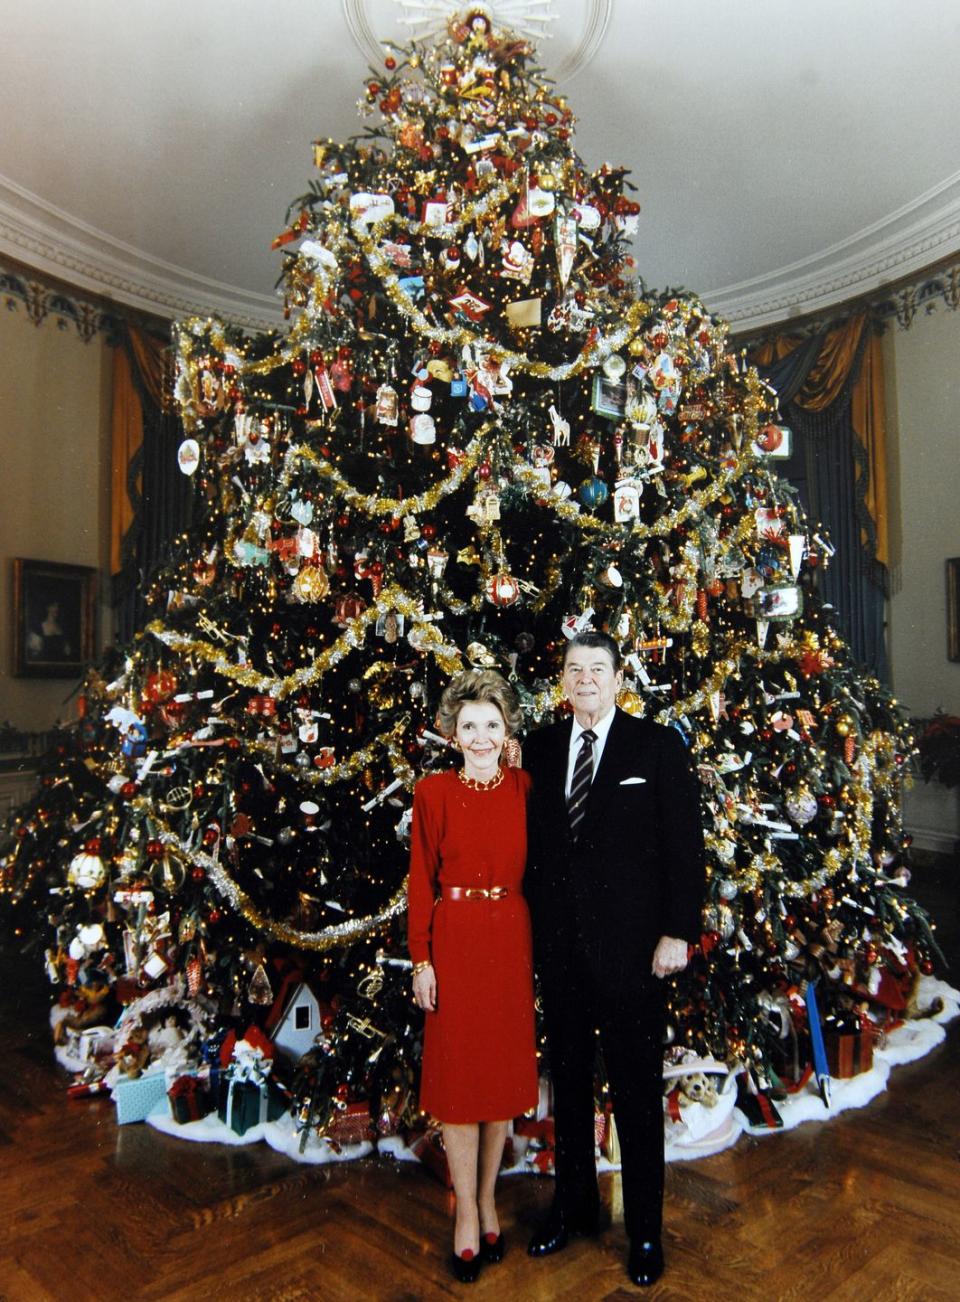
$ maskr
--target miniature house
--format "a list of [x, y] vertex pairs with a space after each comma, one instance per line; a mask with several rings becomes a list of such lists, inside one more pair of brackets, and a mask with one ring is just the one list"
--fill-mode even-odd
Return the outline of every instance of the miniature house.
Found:
[[279, 1054], [295, 1063], [305, 1052], [313, 1047], [321, 1029], [321, 1002], [308, 983], [300, 982], [294, 986], [285, 1001], [282, 993], [272, 1010], [265, 1029], [274, 1043]]

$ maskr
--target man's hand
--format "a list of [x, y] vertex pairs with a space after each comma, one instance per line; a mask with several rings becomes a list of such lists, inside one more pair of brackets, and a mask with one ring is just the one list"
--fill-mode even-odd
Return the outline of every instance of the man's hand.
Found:
[[654, 975], [661, 978], [668, 976], [683, 970], [686, 966], [688, 961], [688, 945], [686, 940], [666, 936], [662, 936], [658, 943], [653, 956], [652, 970]]
[[436, 1011], [436, 980], [434, 968], [430, 965], [416, 974], [413, 978], [413, 992], [415, 1001], [419, 1007], [425, 1011]]

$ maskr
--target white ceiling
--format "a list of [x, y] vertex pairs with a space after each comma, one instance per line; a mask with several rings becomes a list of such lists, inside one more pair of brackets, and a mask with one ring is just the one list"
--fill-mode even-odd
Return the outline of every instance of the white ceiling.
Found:
[[[955, 0], [541, 0], [501, 0], [501, 5], [558, 15], [540, 53], [547, 69], [575, 68], [561, 83], [579, 119], [576, 145], [589, 166], [608, 160], [631, 167], [643, 209], [634, 252], [649, 286], [684, 285], [743, 329], [830, 306], [960, 250], [960, 4]], [[3, 44], [0, 90], [0, 251], [72, 283], [165, 315], [217, 310], [250, 325], [277, 321], [274, 285], [280, 259], [269, 247], [290, 199], [306, 190], [314, 137], [344, 138], [360, 128], [355, 105], [368, 74], [362, 44], [372, 34], [404, 40], [395, 0], [0, 0]]]

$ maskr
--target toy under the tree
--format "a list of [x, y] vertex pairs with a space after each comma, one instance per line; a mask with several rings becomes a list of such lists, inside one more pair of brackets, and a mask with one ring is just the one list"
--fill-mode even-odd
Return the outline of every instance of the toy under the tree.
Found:
[[411, 789], [420, 773], [453, 760], [434, 728], [435, 705], [450, 674], [468, 665], [497, 665], [516, 682], [531, 729], [558, 709], [557, 670], [564, 637], [592, 623], [618, 638], [629, 669], [621, 706], [676, 726], [696, 756], [703, 788], [710, 878], [701, 949], [671, 994], [668, 1057], [746, 1066], [767, 1082], [789, 1033], [805, 1065], [807, 982], [830, 1026], [880, 1031], [900, 1017], [935, 951], [925, 915], [910, 901], [899, 793], [911, 740], [888, 692], [856, 668], [816, 597], [816, 573], [830, 551], [774, 468], [785, 439], [774, 394], [729, 346], [727, 328], [689, 294], [647, 292], [626, 246], [639, 210], [623, 168], [588, 169], [574, 151], [572, 109], [534, 67], [531, 46], [475, 9], [455, 19], [437, 43], [391, 53], [369, 81], [360, 107], [373, 121], [351, 142], [315, 144], [316, 173], [279, 234], [286, 330], [253, 338], [214, 320], [178, 326], [176, 398], [185, 428], [178, 461], [195, 486], [194, 521], [150, 586], [151, 620], [112, 668], [87, 683], [84, 718], [47, 762], [37, 798], [11, 820], [3, 847], [2, 888], [20, 929], [43, 939], [49, 976], [68, 1003], [102, 980], [122, 1006], [174, 985], [219, 1030], [279, 1025], [300, 985], [299, 1064], [287, 1057], [302, 1137], [386, 1133], [412, 1122], [421, 1026], [410, 999], [402, 928]]

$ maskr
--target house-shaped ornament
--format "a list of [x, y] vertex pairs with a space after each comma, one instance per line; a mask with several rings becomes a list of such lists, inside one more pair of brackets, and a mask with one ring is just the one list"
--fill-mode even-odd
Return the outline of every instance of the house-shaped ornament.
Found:
[[322, 1030], [321, 1019], [326, 1008], [310, 984], [303, 981], [295, 981], [283, 987], [273, 1005], [265, 1027], [279, 1054], [295, 1064], [303, 1054], [313, 1048]]

